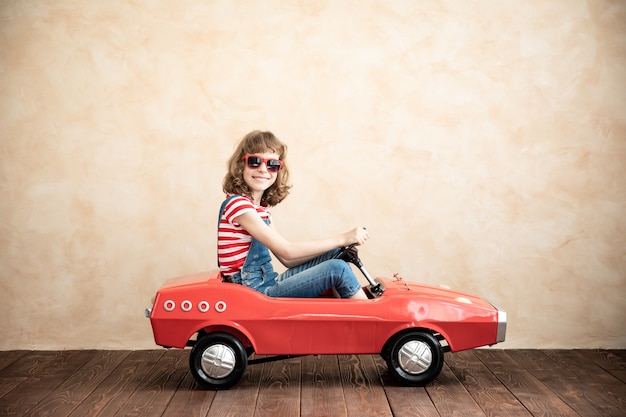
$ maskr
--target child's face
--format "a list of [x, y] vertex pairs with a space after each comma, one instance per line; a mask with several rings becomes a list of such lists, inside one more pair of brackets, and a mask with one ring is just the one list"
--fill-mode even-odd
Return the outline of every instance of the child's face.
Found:
[[258, 167], [250, 167], [248, 163], [245, 163], [245, 166], [243, 176], [245, 182], [251, 191], [255, 200], [260, 199], [264, 191], [274, 184], [277, 178], [278, 171], [274, 169], [269, 169], [268, 171], [267, 164], [268, 164], [267, 160], [279, 160], [279, 154], [272, 152], [266, 152], [264, 153], [255, 153], [250, 156], [260, 157], [263, 160]]

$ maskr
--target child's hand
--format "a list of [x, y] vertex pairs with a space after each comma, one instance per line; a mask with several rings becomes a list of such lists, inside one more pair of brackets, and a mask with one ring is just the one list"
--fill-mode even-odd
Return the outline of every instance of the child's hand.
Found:
[[365, 243], [369, 238], [369, 234], [365, 227], [356, 227], [356, 228], [352, 230], [349, 233], [348, 231], [349, 235], [348, 241], [357, 245], [361, 245]]

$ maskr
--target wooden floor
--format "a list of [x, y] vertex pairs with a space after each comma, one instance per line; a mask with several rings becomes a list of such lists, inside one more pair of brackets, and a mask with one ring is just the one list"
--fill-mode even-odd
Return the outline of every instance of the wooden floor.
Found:
[[446, 364], [437, 380], [424, 388], [403, 387], [391, 380], [384, 363], [378, 356], [309, 356], [251, 365], [238, 385], [226, 391], [208, 391], [199, 389], [188, 370], [188, 350], [162, 350], [140, 351], [0, 351], [0, 416], [70, 416], [74, 417], [119, 416], [286, 416], [337, 417], [400, 416], [626, 416], [626, 350], [510, 350], [482, 349], [445, 355]]

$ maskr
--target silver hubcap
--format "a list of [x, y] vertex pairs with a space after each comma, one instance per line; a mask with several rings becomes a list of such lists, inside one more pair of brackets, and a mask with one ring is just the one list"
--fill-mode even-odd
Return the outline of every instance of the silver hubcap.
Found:
[[232, 372], [235, 367], [236, 361], [235, 352], [229, 346], [221, 344], [217, 344], [211, 346], [202, 353], [201, 364], [202, 369], [207, 376], [217, 379], [226, 377]]
[[415, 375], [420, 374], [428, 370], [432, 363], [432, 351], [427, 343], [420, 341], [412, 340], [403, 345], [398, 354], [399, 365], [407, 373]]

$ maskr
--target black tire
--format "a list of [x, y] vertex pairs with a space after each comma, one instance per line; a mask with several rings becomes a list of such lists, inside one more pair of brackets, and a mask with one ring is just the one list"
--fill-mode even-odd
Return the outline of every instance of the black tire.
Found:
[[386, 359], [389, 371], [397, 380], [406, 385], [413, 386], [423, 386], [434, 380], [440, 374], [444, 361], [444, 354], [438, 341], [432, 334], [420, 331], [409, 331], [396, 336], [390, 341], [388, 353]]
[[211, 333], [203, 336], [197, 340], [191, 351], [189, 360], [191, 373], [199, 384], [204, 388], [209, 389], [226, 389], [237, 383], [245, 372], [248, 361], [248, 356], [246, 350], [240, 341], [235, 337], [226, 333]]

